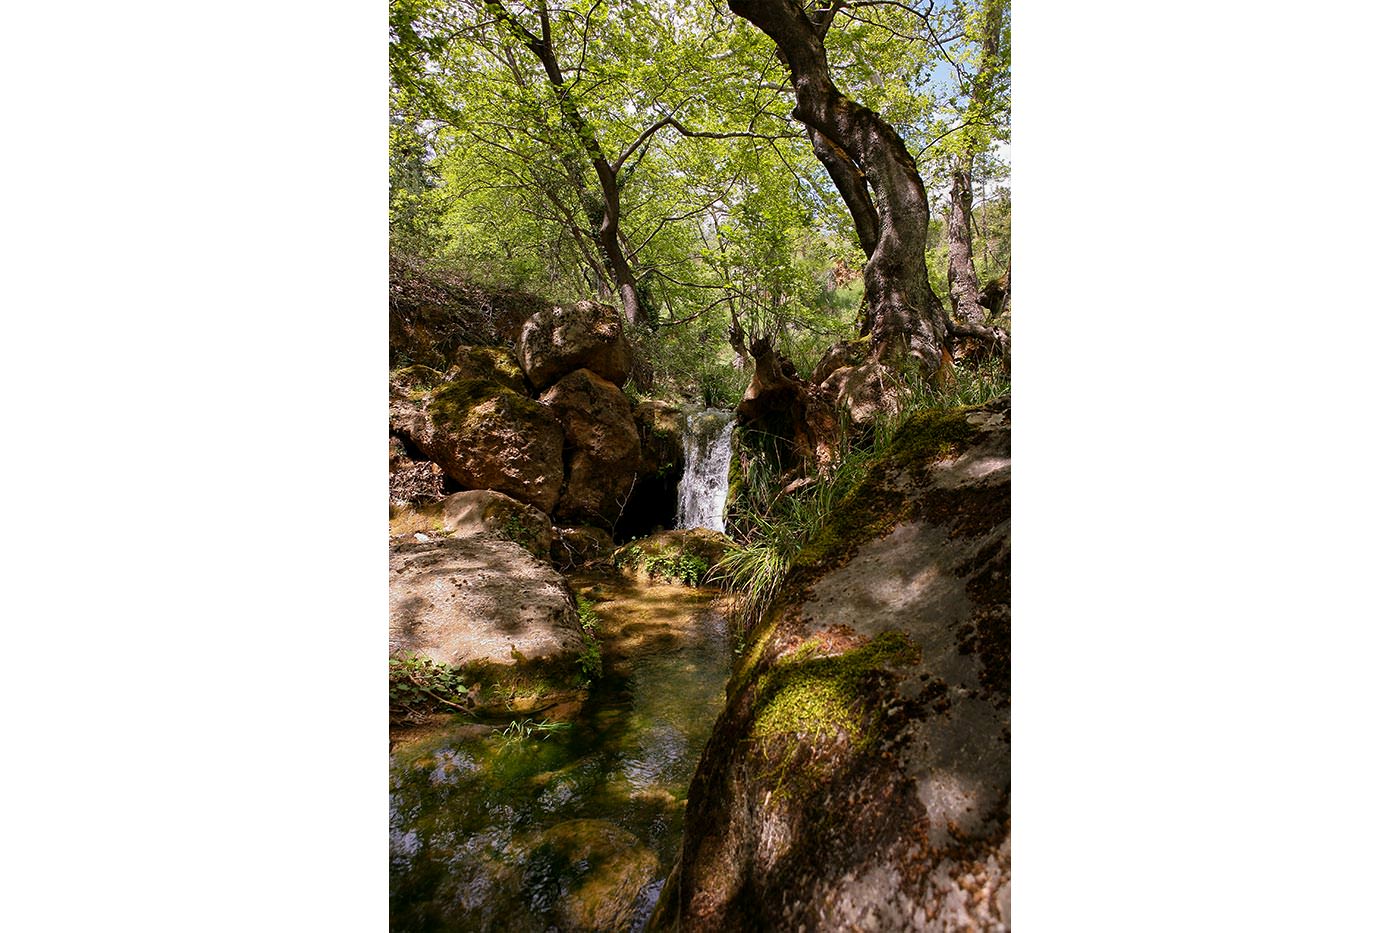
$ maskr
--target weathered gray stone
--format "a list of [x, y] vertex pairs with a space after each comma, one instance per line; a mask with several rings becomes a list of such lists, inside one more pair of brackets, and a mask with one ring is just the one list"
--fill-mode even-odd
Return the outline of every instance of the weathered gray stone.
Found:
[[395, 657], [423, 657], [455, 667], [481, 662], [503, 666], [526, 662], [570, 668], [583, 646], [582, 632], [567, 584], [557, 571], [515, 543], [483, 535], [464, 538], [443, 538], [427, 542], [409, 541], [390, 545], [390, 656]]
[[650, 928], [713, 931], [743, 928], [829, 930], [1009, 930], [1010, 638], [1009, 589], [1010, 405], [1002, 399], [967, 413], [915, 416], [861, 486], [839, 505], [827, 529], [800, 555], [728, 687], [728, 700], [690, 786], [681, 859]]

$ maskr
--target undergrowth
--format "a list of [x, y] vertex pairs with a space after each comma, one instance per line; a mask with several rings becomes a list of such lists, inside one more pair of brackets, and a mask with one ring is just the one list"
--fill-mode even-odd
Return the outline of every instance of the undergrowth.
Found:
[[592, 601], [580, 597], [577, 601], [578, 607], [578, 616], [584, 635], [584, 649], [580, 654], [578, 660], [581, 670], [580, 677], [586, 686], [593, 678], [602, 675], [602, 665], [601, 646], [596, 636], [598, 617]]
[[991, 359], [960, 374], [955, 385], [935, 389], [920, 379], [908, 378], [893, 396], [894, 404], [865, 431], [855, 431], [850, 424], [842, 423], [842, 448], [836, 466], [822, 474], [794, 482], [789, 474], [780, 474], [772, 459], [759, 453], [749, 457], [728, 516], [730, 532], [738, 545], [717, 563], [710, 577], [733, 595], [731, 615], [742, 644], [772, 602], [799, 553], [818, 537], [843, 499], [858, 487], [874, 463], [888, 451], [897, 433], [913, 416], [926, 411], [942, 411], [979, 405], [1009, 392], [1010, 380], [1001, 359]]
[[446, 708], [466, 712], [468, 708], [462, 701], [469, 689], [461, 673], [448, 665], [438, 663], [426, 658], [413, 657], [409, 658], [389, 658], [390, 704], [391, 715], [397, 718], [405, 718]]

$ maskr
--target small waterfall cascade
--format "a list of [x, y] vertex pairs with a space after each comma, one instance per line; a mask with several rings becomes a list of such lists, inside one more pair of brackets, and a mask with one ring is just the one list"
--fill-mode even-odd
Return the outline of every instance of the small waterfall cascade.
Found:
[[732, 438], [735, 422], [734, 411], [708, 408], [687, 413], [683, 438], [684, 466], [678, 494], [677, 529], [707, 528], [723, 532]]

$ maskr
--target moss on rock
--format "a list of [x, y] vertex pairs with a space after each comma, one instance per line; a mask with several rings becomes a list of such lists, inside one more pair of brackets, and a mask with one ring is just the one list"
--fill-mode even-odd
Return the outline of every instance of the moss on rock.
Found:
[[813, 657], [821, 643], [811, 639], [759, 677], [756, 689], [755, 716], [751, 734], [760, 739], [784, 734], [831, 738], [843, 733], [858, 747], [871, 738], [864, 726], [869, 714], [869, 678], [888, 667], [915, 663], [918, 658], [918, 650], [904, 632], [888, 631], [861, 646], [833, 656]]

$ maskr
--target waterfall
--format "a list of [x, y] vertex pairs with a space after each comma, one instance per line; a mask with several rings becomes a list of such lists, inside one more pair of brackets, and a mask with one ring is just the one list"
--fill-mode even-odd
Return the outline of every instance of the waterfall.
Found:
[[723, 532], [734, 416], [732, 411], [716, 409], [687, 412], [683, 441], [685, 462], [678, 496], [677, 529], [707, 528]]

